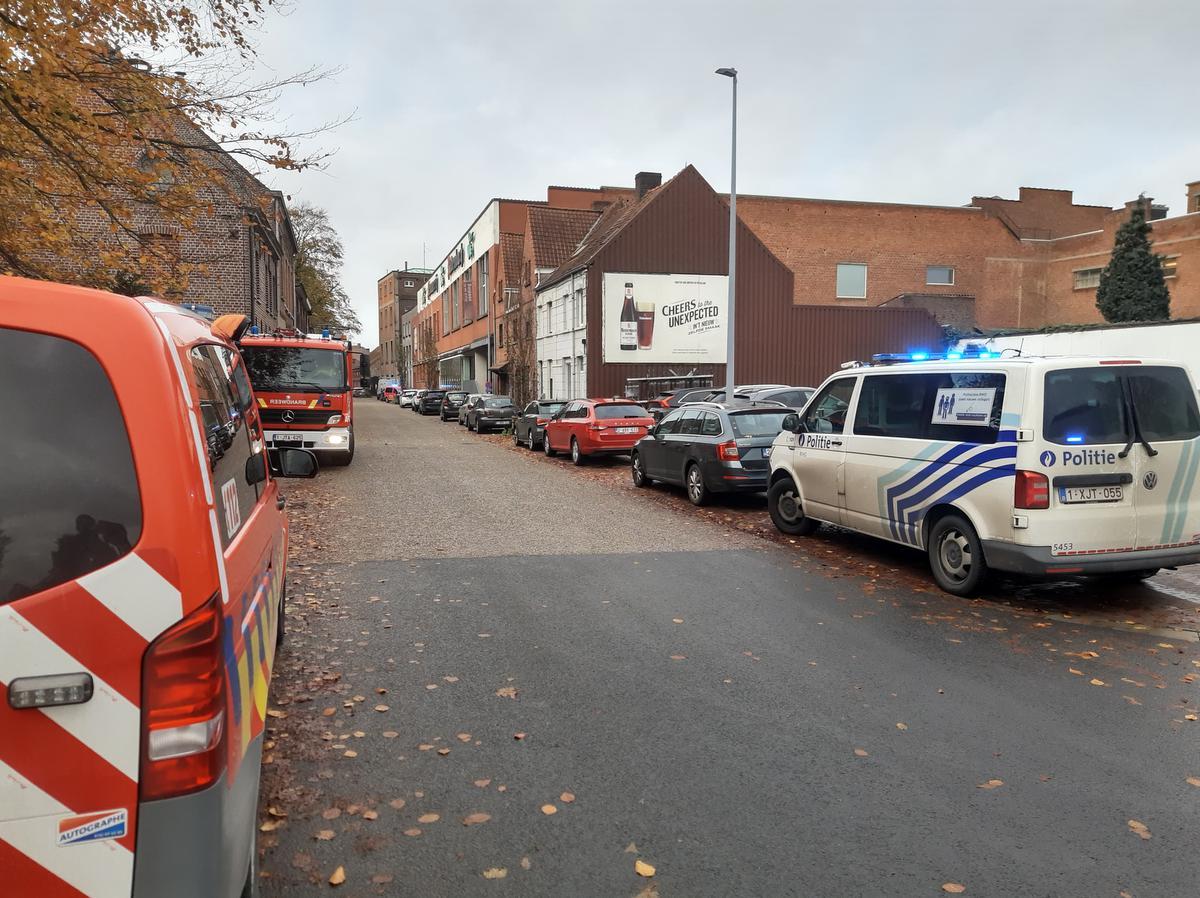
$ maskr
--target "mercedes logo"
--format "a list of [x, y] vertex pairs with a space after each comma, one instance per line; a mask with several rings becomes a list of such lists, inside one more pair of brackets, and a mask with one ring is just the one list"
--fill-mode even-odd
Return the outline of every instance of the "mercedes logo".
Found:
[[1146, 474], [1143, 479], [1143, 485], [1148, 490], [1153, 490], [1157, 483], [1157, 476], [1155, 472], [1151, 471]]
[[281, 417], [283, 422], [288, 423], [292, 423], [295, 419], [295, 415], [293, 411], [289, 409], [284, 411]]

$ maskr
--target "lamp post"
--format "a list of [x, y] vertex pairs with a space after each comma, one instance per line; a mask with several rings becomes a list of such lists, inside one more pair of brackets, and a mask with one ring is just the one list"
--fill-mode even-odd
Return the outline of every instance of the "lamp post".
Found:
[[736, 384], [735, 377], [735, 357], [734, 353], [735, 327], [736, 255], [736, 159], [737, 137], [737, 71], [734, 67], [718, 68], [714, 73], [730, 78], [732, 83], [732, 116], [731, 163], [729, 239], [728, 278], [727, 368], [725, 390], [725, 402], [731, 402]]

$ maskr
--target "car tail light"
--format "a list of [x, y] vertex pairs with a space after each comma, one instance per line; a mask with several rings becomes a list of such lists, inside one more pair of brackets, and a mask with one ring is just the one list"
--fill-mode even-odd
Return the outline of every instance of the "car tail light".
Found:
[[220, 598], [215, 596], [157, 638], [145, 652], [142, 668], [142, 752], [139, 788], [141, 800], [151, 800], [187, 794], [208, 787], [218, 780], [225, 768], [224, 731], [226, 684], [222, 655]]
[[737, 445], [735, 441], [726, 441], [716, 446], [717, 458], [722, 461], [740, 461], [740, 453]]
[[607, 430], [607, 425], [599, 424], [592, 424], [587, 428], [591, 431], [595, 432], [599, 432]]
[[548, 418], [538, 417], [536, 420], [536, 424], [540, 426], [545, 425], [549, 420]]
[[1017, 470], [1016, 475], [1014, 493], [1014, 504], [1016, 508], [1027, 509], [1045, 509], [1050, 507], [1050, 486], [1048, 478], [1040, 472]]

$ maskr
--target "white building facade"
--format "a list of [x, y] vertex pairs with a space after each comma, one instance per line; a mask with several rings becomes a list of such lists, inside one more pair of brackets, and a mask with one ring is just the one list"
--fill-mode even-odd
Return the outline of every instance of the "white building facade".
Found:
[[[540, 398], [566, 400], [586, 398], [586, 350], [588, 335], [586, 323], [587, 295], [587, 267], [544, 290], [535, 290], [537, 349], [537, 371]], [[538, 270], [538, 280], [551, 272]]]

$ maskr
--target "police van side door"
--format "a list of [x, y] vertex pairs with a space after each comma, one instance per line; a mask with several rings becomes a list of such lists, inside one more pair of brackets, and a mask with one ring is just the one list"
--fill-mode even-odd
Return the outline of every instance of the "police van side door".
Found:
[[788, 435], [786, 451], [792, 455], [791, 464], [801, 493], [806, 515], [832, 523], [842, 523], [845, 494], [845, 458], [844, 439], [852, 402], [859, 379], [856, 375], [831, 380], [807, 406], [801, 418], [801, 433]]

